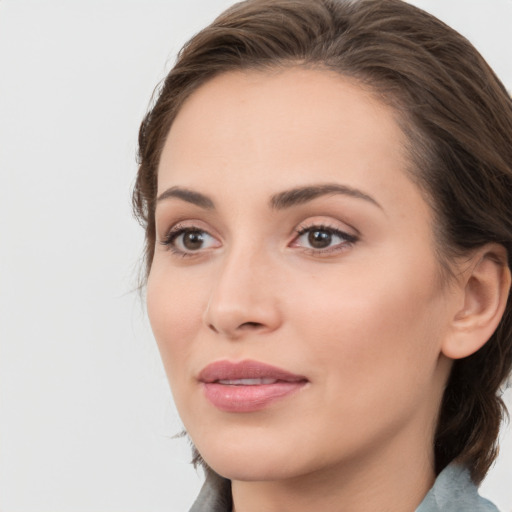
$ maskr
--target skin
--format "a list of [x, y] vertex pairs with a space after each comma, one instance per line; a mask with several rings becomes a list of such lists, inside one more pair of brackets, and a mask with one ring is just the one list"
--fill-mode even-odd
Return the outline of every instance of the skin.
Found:
[[[230, 72], [215, 78], [195, 91], [180, 110], [163, 148], [158, 177], [158, 195], [176, 186], [207, 196], [213, 204], [194, 204], [189, 197], [169, 196], [159, 201], [156, 210], [157, 242], [147, 288], [148, 312], [177, 407], [188, 434], [207, 463], [220, 474], [231, 479], [236, 512], [337, 511], [413, 511], [434, 482], [432, 439], [443, 390], [452, 362], [442, 351], [447, 347], [454, 349], [453, 322], [466, 303], [463, 284], [451, 285], [442, 279], [434, 248], [433, 215], [419, 188], [409, 179], [405, 140], [392, 111], [356, 83], [329, 71], [293, 68], [279, 71]], [[254, 413], [231, 413], [218, 410], [205, 397], [197, 375], [208, 364], [218, 360], [240, 361], [246, 359], [261, 361], [307, 377], [305, 388]], [[270, 206], [272, 196], [297, 187], [334, 184], [357, 190], [367, 198], [335, 192], [284, 208]], [[187, 250], [182, 234], [170, 246], [161, 243], [175, 226], [203, 231], [203, 244]], [[331, 236], [328, 247], [314, 250], [306, 233], [298, 236], [297, 229], [324, 226], [323, 236]], [[334, 229], [349, 234], [348, 239], [332, 233]]]

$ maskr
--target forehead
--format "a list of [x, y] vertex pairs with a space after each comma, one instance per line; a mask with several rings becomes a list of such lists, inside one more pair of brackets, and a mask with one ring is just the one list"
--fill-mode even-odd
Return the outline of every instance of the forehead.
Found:
[[[342, 181], [349, 186], [359, 187], [363, 184], [375, 190], [386, 188], [395, 180], [392, 174], [399, 173], [405, 178], [404, 170], [409, 164], [405, 149], [405, 138], [390, 107], [379, 101], [371, 91], [356, 81], [327, 70], [298, 68], [267, 71], [228, 72], [216, 77], [200, 87], [187, 99], [174, 121], [164, 147], [159, 168], [159, 192], [174, 185], [213, 190], [219, 181], [252, 190], [266, 189], [269, 194], [280, 189], [321, 181]], [[394, 195], [400, 196], [404, 191], [396, 189]]]
[[[316, 141], [322, 136], [328, 144], [335, 140], [339, 142], [340, 137], [354, 139], [363, 142], [362, 133], [366, 140], [378, 141], [383, 133], [400, 139], [402, 134], [395, 120], [395, 113], [391, 108], [379, 101], [369, 88], [357, 81], [328, 70], [293, 67], [289, 68], [258, 71], [238, 71], [224, 73], [212, 79], [192, 93], [181, 108], [170, 130], [169, 140], [178, 142], [182, 135], [193, 139], [202, 147], [214, 146], [223, 140], [238, 138], [238, 143], [245, 139], [246, 143], [254, 142], [254, 135], [257, 131], [257, 138], [262, 144], [278, 137], [283, 140], [292, 138]], [[176, 143], [173, 151], [179, 150]]]

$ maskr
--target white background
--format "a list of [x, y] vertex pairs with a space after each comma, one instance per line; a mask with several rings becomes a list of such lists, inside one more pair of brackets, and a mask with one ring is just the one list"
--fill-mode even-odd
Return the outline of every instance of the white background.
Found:
[[[169, 68], [179, 47], [192, 35], [232, 2], [228, 0], [0, 0], [0, 512], [178, 512], [187, 510], [200, 486], [200, 476], [190, 467], [187, 441], [171, 439], [181, 429], [136, 287], [139, 255], [142, 247], [142, 231], [130, 215], [130, 192], [136, 170], [135, 156], [138, 127], [154, 87]], [[508, 88], [512, 90], [512, 0], [419, 0], [414, 2], [441, 17], [471, 39], [493, 66]], [[482, 493], [493, 498], [504, 512], [512, 512], [512, 427], [508, 427], [500, 460], [484, 484]], [[512, 405], [510, 390], [506, 400]]]

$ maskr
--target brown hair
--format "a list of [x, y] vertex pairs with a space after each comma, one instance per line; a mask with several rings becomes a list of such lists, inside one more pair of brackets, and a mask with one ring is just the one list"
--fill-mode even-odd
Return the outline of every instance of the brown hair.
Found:
[[[146, 231], [146, 272], [150, 270], [155, 244], [154, 216], [157, 187], [157, 170], [163, 145], [172, 123], [182, 104], [195, 89], [216, 75], [232, 70], [273, 68], [293, 65], [316, 66], [351, 77], [371, 88], [381, 100], [393, 106], [409, 142], [413, 177], [425, 193], [436, 214], [438, 251], [444, 268], [449, 269], [450, 257], [493, 241], [507, 248], [509, 268], [512, 256], [512, 102], [504, 87], [481, 56], [465, 38], [429, 14], [400, 0], [249, 0], [234, 5], [186, 44], [162, 85], [155, 103], [144, 119], [139, 132], [139, 169], [133, 196], [134, 209]], [[509, 299], [505, 313], [497, 330], [481, 350], [469, 357], [455, 361], [442, 402], [434, 446], [437, 473], [453, 460], [467, 465], [476, 484], [482, 480], [497, 454], [497, 436], [505, 408], [498, 394], [512, 367], [512, 307]]]

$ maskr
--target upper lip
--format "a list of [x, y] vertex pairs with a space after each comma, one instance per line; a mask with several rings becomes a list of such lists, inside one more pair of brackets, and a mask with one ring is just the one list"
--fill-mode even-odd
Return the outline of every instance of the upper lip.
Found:
[[198, 380], [205, 383], [212, 383], [221, 380], [253, 379], [266, 378], [283, 381], [294, 382], [307, 381], [306, 377], [292, 373], [280, 368], [264, 363], [252, 360], [246, 360], [238, 362], [233, 362], [225, 360], [221, 360], [207, 365], [199, 374]]

